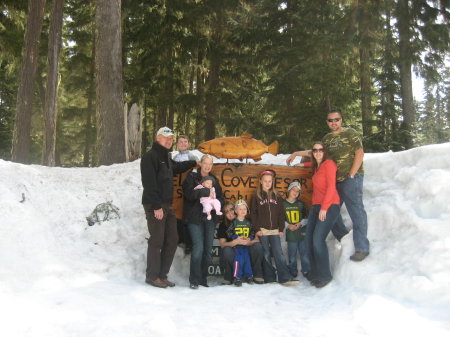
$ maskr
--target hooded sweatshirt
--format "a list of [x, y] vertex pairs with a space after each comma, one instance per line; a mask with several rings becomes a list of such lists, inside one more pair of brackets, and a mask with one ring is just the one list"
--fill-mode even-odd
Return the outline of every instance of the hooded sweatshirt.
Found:
[[263, 199], [259, 199], [256, 193], [252, 198], [250, 208], [251, 221], [253, 230], [256, 232], [260, 231], [262, 227], [263, 229], [271, 230], [278, 229], [279, 232], [284, 232], [285, 223], [284, 225], [285, 217], [285, 213], [283, 205], [283, 199], [278, 195], [274, 198], [268, 198], [268, 194], [262, 190], [262, 195]]

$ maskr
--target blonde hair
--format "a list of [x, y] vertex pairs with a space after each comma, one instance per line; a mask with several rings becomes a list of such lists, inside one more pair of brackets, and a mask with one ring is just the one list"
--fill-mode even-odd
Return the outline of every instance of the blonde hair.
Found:
[[212, 156], [208, 154], [205, 154], [201, 157], [200, 162], [203, 162], [206, 158], [210, 158], [213, 162], [213, 158]]
[[261, 178], [267, 175], [268, 175], [272, 177], [272, 185], [268, 192], [267, 191], [268, 197], [269, 198], [277, 199], [278, 193], [274, 185], [275, 183], [275, 171], [271, 170], [267, 170], [262, 172], [259, 175], [259, 182], [256, 193], [257, 197], [261, 200], [263, 200], [262, 193]]

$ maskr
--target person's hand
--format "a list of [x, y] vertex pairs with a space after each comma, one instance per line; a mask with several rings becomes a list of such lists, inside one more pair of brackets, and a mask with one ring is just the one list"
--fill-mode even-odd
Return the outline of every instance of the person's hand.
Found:
[[264, 236], [263, 235], [262, 231], [258, 231], [256, 234], [257, 238], [258, 237]]
[[284, 232], [279, 232], [279, 236], [284, 236]]
[[289, 166], [291, 163], [296, 157], [296, 156], [294, 153], [290, 155], [286, 160], [286, 164]]
[[214, 199], [214, 194], [211, 188], [210, 190], [210, 197]]
[[247, 238], [243, 238], [243, 237], [241, 238], [243, 243], [242, 244], [246, 246], [250, 246], [251, 244], [251, 239]]
[[154, 210], [154, 215], [157, 220], [161, 220], [163, 218], [164, 214], [163, 209], [161, 208], [157, 210]]
[[292, 231], [294, 231], [298, 229], [298, 227], [294, 224], [290, 224], [289, 226], [288, 224], [288, 229]]
[[320, 221], [324, 221], [326, 220], [326, 216], [327, 210], [320, 210], [319, 214], [318, 216]]

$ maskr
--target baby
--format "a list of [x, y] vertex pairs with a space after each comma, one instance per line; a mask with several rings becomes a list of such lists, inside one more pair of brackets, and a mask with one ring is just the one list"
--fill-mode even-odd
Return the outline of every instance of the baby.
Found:
[[207, 215], [207, 219], [211, 221], [211, 211], [214, 209], [217, 215], [222, 215], [221, 209], [221, 205], [220, 201], [216, 197], [215, 189], [213, 186], [214, 178], [210, 176], [206, 176], [201, 179], [201, 184], [197, 185], [194, 189], [198, 189], [207, 188], [210, 190], [210, 197], [201, 197], [200, 202], [203, 206], [203, 212]]

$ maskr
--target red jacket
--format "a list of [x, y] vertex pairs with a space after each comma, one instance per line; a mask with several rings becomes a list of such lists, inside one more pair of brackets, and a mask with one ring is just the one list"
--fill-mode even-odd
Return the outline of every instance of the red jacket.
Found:
[[331, 159], [327, 159], [321, 164], [319, 168], [314, 174], [312, 178], [313, 185], [313, 189], [312, 204], [315, 205], [320, 204], [322, 210], [327, 210], [333, 204], [340, 204], [340, 199], [336, 187], [336, 180], [337, 166], [335, 162]]

